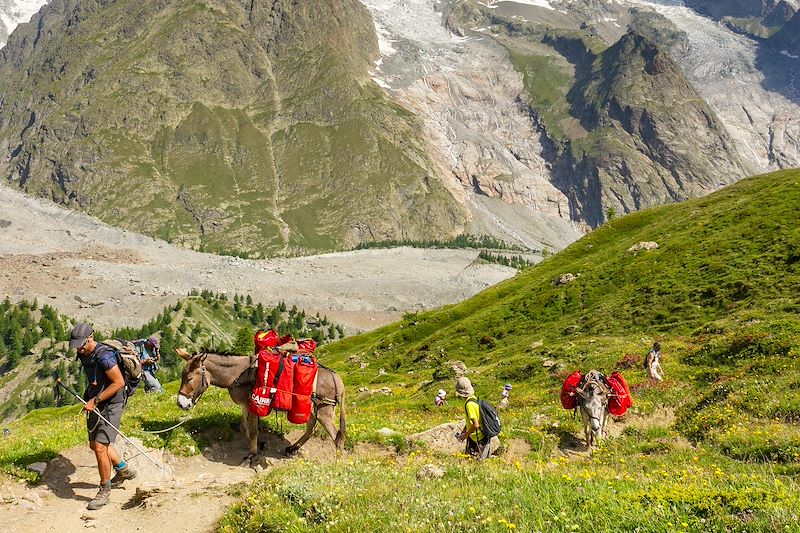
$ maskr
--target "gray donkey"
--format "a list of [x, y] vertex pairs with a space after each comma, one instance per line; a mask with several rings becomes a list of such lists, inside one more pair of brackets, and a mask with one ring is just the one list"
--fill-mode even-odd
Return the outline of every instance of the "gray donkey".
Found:
[[[207, 353], [192, 355], [184, 349], [176, 349], [177, 354], [187, 361], [182, 373], [181, 385], [178, 393], [177, 404], [182, 409], [187, 410], [194, 406], [210, 384], [227, 389], [233, 401], [241, 407], [243, 415], [242, 430], [249, 443], [249, 453], [245, 458], [253, 465], [258, 464], [258, 417], [250, 412], [248, 408], [249, 400], [256, 378], [255, 368], [251, 357]], [[346, 436], [346, 427], [344, 401], [345, 389], [341, 377], [332, 370], [320, 366], [312, 398], [312, 410], [305, 433], [298, 441], [285, 449], [287, 456], [295, 453], [311, 436], [318, 420], [323, 425], [335, 443], [337, 452], [343, 449]], [[335, 408], [338, 404], [340, 411], [338, 432], [334, 425]]]
[[596, 370], [592, 370], [584, 376], [576, 389], [578, 406], [583, 420], [586, 443], [588, 448], [599, 444], [603, 437], [609, 413], [608, 404], [612, 390], [608, 385], [603, 374]]

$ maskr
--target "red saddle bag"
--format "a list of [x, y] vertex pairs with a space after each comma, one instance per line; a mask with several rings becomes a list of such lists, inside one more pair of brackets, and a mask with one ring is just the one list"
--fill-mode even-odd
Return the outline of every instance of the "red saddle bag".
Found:
[[268, 348], [260, 351], [258, 355], [258, 367], [257, 380], [250, 397], [249, 408], [250, 412], [260, 417], [268, 415], [272, 409], [288, 411], [292, 408], [292, 396], [294, 363], [291, 356], [274, 352]]
[[613, 391], [612, 395], [609, 399], [609, 406], [608, 404], [609, 413], [616, 416], [620, 416], [624, 415], [628, 408], [633, 405], [632, 397], [628, 385], [623, 377], [619, 372], [615, 371], [607, 379]]
[[310, 355], [299, 354], [292, 357], [297, 360], [294, 363], [294, 386], [292, 404], [291, 409], [287, 415], [287, 420], [292, 423], [299, 424], [303, 424], [307, 422], [310, 416], [312, 404], [311, 396], [313, 392], [314, 383], [318, 369], [318, 365], [314, 357]]
[[265, 331], [259, 330], [254, 337], [255, 353], [257, 354], [266, 348], [272, 348], [278, 345], [278, 333], [274, 330]]
[[575, 389], [580, 382], [583, 376], [581, 372], [576, 370], [566, 378], [562, 387], [560, 398], [561, 398], [562, 407], [569, 410], [574, 409], [577, 403], [577, 399]]

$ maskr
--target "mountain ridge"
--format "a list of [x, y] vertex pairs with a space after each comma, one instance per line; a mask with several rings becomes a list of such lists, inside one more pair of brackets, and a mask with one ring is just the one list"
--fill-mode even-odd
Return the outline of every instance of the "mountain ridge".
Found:
[[[261, 257], [347, 249], [368, 241], [449, 239], [460, 234], [489, 234], [517, 242], [532, 251], [559, 249], [614, 214], [707, 193], [751, 172], [791, 166], [800, 160], [793, 70], [782, 70], [787, 56], [762, 54], [759, 45], [681, 7], [638, 1], [529, 4], [461, 2], [430, 6], [421, 0], [411, 2], [336, 0], [305, 7], [280, 0], [259, 7], [230, 0], [139, 3], [61, 0], [41, 9], [46, 18], [22, 25], [0, 56], [5, 65], [0, 86], [0, 173], [24, 190], [78, 208], [104, 220], [196, 250]], [[663, 72], [645, 72], [653, 66], [634, 50], [610, 58], [630, 29], [645, 38]], [[602, 84], [634, 83], [639, 100], [605, 97]], [[717, 32], [707, 45], [698, 34], [703, 24]], [[641, 94], [649, 79], [660, 76], [650, 99]], [[736, 107], [718, 95], [730, 92], [743, 104]], [[712, 56], [731, 46], [730, 61]], [[625, 77], [613, 77], [615, 59]], [[746, 84], [730, 83], [735, 70]], [[720, 48], [705, 57], [705, 46]]]
[[[364, 240], [456, 235], [465, 220], [463, 211], [438, 184], [422, 144], [415, 139], [413, 116], [385, 99], [365, 73], [377, 50], [368, 13], [356, 0], [338, 0], [302, 7], [280, 0], [264, 11], [233, 2], [118, 2], [106, 4], [89, 0], [59, 2], [44, 7], [31, 24], [20, 26], [0, 54], [3, 135], [0, 144], [6, 152], [1, 171], [25, 190], [73, 205], [110, 222], [115, 215], [94, 198], [113, 205], [127, 227], [191, 247], [220, 252], [228, 248], [255, 255], [350, 247]], [[369, 187], [381, 192], [354, 199], [349, 190]], [[129, 205], [134, 186], [142, 205]], [[25, 111], [31, 98], [39, 101], [33, 113]], [[134, 216], [138, 209], [155, 212], [149, 217]]]

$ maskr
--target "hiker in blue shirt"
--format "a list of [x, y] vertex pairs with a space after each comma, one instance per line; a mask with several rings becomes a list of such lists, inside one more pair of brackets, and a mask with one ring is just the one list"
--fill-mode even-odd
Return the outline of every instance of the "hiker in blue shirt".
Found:
[[156, 336], [151, 336], [146, 339], [141, 339], [133, 342], [142, 364], [142, 377], [144, 381], [146, 392], [154, 392], [159, 393], [163, 392], [162, 386], [155, 375], [157, 368], [157, 363], [160, 358], [160, 341]]
[[[91, 325], [84, 323], [79, 323], [72, 329], [69, 347], [76, 350], [86, 376], [88, 384], [83, 396], [85, 403], [84, 409], [87, 414], [87, 429], [90, 449], [95, 453], [100, 477], [100, 488], [95, 498], [88, 502], [87, 509], [96, 510], [107, 504], [110, 498], [111, 488], [118, 486], [127, 479], [133, 479], [137, 473], [127, 466], [126, 462], [113, 447], [118, 431], [125, 403], [125, 379], [118, 364], [116, 353], [112, 347], [94, 340], [94, 331]], [[111, 480], [112, 466], [116, 473]]]

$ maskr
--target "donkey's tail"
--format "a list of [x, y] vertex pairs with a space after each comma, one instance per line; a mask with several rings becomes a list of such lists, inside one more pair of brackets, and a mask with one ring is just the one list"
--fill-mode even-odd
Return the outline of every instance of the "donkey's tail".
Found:
[[[342, 388], [338, 399], [340, 412], [339, 421], [339, 426], [335, 440], [335, 445], [337, 450], [341, 450], [343, 449], [346, 437], [345, 395], [345, 390], [342, 382]], [[338, 375], [334, 375], [334, 379], [339, 378]]]

